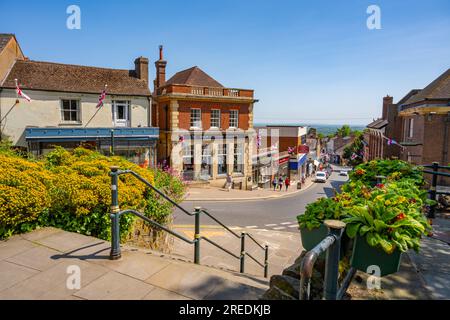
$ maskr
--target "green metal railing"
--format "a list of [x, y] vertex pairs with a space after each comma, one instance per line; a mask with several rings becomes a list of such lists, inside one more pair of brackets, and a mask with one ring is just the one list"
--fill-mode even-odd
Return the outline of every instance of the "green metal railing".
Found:
[[[446, 194], [446, 195], [450, 194], [449, 192], [441, 191], [437, 191], [437, 182], [438, 176], [449, 177], [450, 177], [450, 173], [442, 172], [439, 171], [439, 169], [448, 170], [450, 170], [450, 166], [441, 166], [438, 162], [434, 162], [430, 165], [425, 165], [422, 167], [429, 169], [433, 169], [431, 170], [423, 170], [423, 173], [430, 174], [432, 175], [432, 181], [431, 186], [429, 191], [429, 198], [433, 200], [436, 200], [436, 196], [439, 194]], [[435, 205], [430, 207], [430, 209], [428, 213], [428, 218], [433, 219], [435, 218], [435, 211], [436, 207]]]
[[306, 253], [301, 263], [300, 276], [300, 291], [299, 296], [300, 300], [310, 300], [311, 283], [311, 279], [313, 272], [314, 265], [318, 257], [324, 252], [326, 253], [325, 276], [323, 290], [323, 298], [326, 300], [340, 300], [344, 295], [353, 278], [356, 273], [356, 269], [350, 268], [340, 288], [338, 284], [339, 272], [339, 265], [341, 248], [341, 239], [343, 232], [345, 229], [345, 223], [338, 220], [325, 220], [325, 224], [328, 228], [329, 232], [328, 236], [323, 239], [320, 243], [311, 250]]
[[[179, 205], [169, 197], [154, 186], [138, 174], [131, 170], [118, 170], [120, 168], [113, 166], [110, 173], [111, 179], [112, 204], [111, 207], [111, 247], [110, 258], [113, 260], [121, 258], [120, 237], [120, 217], [124, 214], [130, 213], [176, 237], [189, 244], [194, 244], [194, 263], [200, 264], [200, 246], [201, 240], [203, 240], [233, 257], [239, 260], [240, 264], [239, 270], [241, 274], [245, 272], [245, 258], [247, 256], [264, 269], [264, 277], [268, 278], [268, 245], [263, 246], [249, 233], [243, 232], [239, 235], [224, 224], [204, 209], [196, 207], [193, 214]], [[166, 200], [186, 214], [195, 218], [195, 232], [193, 240], [189, 239], [182, 235], [152, 220], [136, 210], [126, 209], [128, 210], [120, 210], [118, 202], [118, 177], [123, 174], [131, 174]], [[217, 223], [232, 235], [240, 240], [241, 247], [240, 254], [238, 255], [223, 247], [219, 244], [208, 238], [200, 234], [200, 218], [203, 213]], [[247, 237], [253, 241], [256, 245], [264, 251], [264, 263], [260, 262], [249, 253], [245, 251], [246, 239]]]

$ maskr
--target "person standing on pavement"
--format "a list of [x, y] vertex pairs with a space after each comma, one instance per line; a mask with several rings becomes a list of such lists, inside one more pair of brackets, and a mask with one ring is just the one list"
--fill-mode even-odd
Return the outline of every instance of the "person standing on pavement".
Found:
[[284, 179], [280, 176], [278, 180], [279, 190], [280, 191], [282, 190]]
[[226, 188], [228, 192], [231, 190], [232, 184], [232, 178], [230, 174], [228, 173], [227, 172], [226, 181]]
[[274, 189], [274, 191], [276, 191], [277, 185], [277, 180], [275, 176], [272, 181], [272, 185]]
[[286, 189], [286, 193], [287, 192], [290, 185], [290, 181], [288, 177], [286, 177], [285, 181], [284, 181]]

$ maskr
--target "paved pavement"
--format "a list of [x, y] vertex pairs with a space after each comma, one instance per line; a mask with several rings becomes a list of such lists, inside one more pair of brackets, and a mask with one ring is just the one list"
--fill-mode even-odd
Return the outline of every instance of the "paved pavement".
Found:
[[[218, 201], [185, 201], [181, 205], [189, 211], [193, 211], [195, 206], [199, 206], [208, 210], [213, 215], [228, 226], [247, 227], [260, 229], [264, 229], [282, 231], [296, 231], [294, 227], [290, 228], [288, 224], [293, 225], [296, 223], [296, 216], [304, 212], [307, 204], [314, 201], [320, 197], [324, 197], [333, 195], [333, 188], [339, 188], [348, 178], [339, 176], [338, 172], [333, 172], [326, 183], [315, 183], [310, 187], [302, 192], [283, 198], [226, 202]], [[176, 209], [174, 216], [174, 221], [175, 225], [193, 225], [194, 219]], [[217, 225], [212, 221], [206, 217], [202, 216], [202, 225]], [[337, 166], [335, 170], [340, 170]]]
[[[196, 265], [151, 252], [122, 246], [122, 259], [113, 261], [109, 259], [110, 243], [101, 240], [52, 228], [45, 228], [0, 242], [0, 300], [19, 299], [74, 299], [79, 300], [92, 299], [99, 300], [121, 299], [130, 300], [142, 299], [159, 300], [174, 299], [258, 299], [268, 287], [265, 279]], [[80, 272], [80, 288], [76, 287], [77, 281], [73, 281], [77, 267]]]

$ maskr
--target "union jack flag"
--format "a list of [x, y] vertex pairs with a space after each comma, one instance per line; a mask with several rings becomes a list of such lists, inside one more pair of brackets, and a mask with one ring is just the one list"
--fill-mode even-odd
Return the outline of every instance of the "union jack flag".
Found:
[[291, 153], [289, 154], [294, 153], [294, 149], [295, 151], [294, 147], [288, 147], [288, 153]]
[[353, 153], [351, 157], [351, 160], [354, 160], [358, 157], [357, 154]]
[[99, 100], [97, 106], [97, 108], [103, 106], [103, 102], [106, 97], [106, 91], [107, 85], [105, 85], [105, 87], [102, 92], [100, 96], [99, 95]]
[[16, 87], [16, 91], [17, 95], [22, 97], [26, 99], [29, 102], [31, 102], [31, 98], [22, 91], [19, 86], [18, 81], [19, 80], [15, 79]]

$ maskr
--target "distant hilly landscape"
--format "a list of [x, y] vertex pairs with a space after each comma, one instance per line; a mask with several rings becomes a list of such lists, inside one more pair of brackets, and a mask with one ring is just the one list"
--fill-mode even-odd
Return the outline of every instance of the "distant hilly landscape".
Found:
[[[326, 136], [327, 135], [333, 133], [335, 133], [337, 129], [342, 127], [342, 125], [322, 124], [309, 124], [301, 123], [299, 124], [290, 124], [288, 125], [305, 126], [315, 128], [317, 129], [317, 133], [321, 133]], [[351, 130], [357, 130], [361, 131], [364, 130], [365, 126], [359, 125], [350, 125]], [[254, 126], [258, 126], [277, 125], [282, 125], [284, 124], [268, 123], [255, 123]]]

